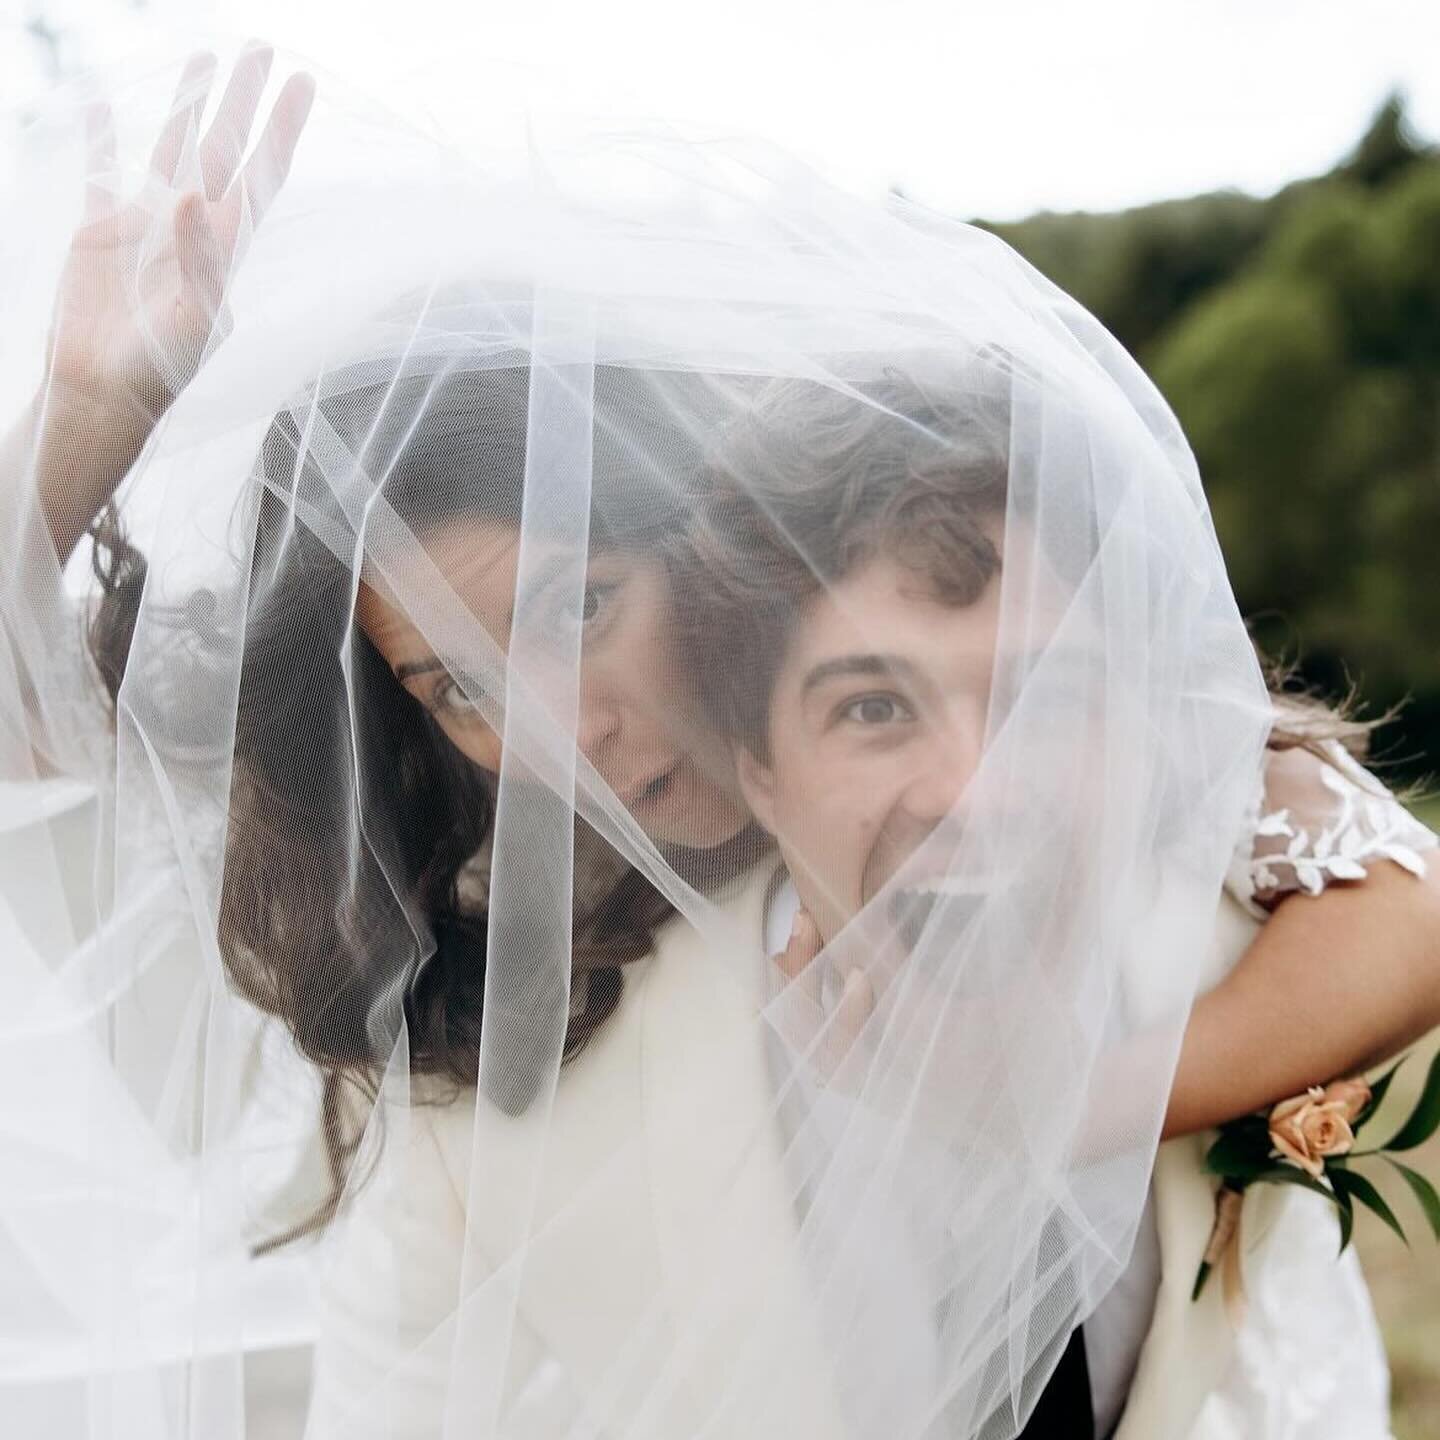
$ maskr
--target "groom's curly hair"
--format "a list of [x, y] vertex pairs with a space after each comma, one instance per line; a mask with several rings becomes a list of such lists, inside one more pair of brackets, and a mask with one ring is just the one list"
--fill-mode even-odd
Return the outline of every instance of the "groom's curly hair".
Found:
[[[919, 357], [851, 387], [800, 379], [775, 380], [758, 389], [712, 445], [693, 520], [667, 549], [681, 628], [711, 723], [763, 761], [768, 758], [768, 714], [774, 683], [800, 615], [818, 596], [878, 555], [886, 554], [914, 573], [944, 604], [974, 604], [1001, 565], [994, 522], [1025, 503], [1011, 493], [1010, 444], [1012, 391], [1028, 382], [1014, 362], [993, 355], [964, 366]], [[1353, 695], [1332, 703], [1298, 686], [1293, 669], [1260, 655], [1274, 707], [1270, 749], [1304, 749], [1333, 764], [1335, 744], [1363, 760], [1373, 731], [1392, 717], [1360, 718]]]
[[909, 374], [896, 372], [848, 390], [794, 378], [769, 384], [725, 431], [714, 449], [696, 519], [671, 556], [683, 626], [695, 663], [703, 701], [716, 727], [763, 759], [768, 753], [767, 715], [773, 686], [799, 615], [817, 596], [882, 553], [914, 572], [940, 601], [957, 607], [974, 603], [1000, 568], [1001, 556], [989, 530], [1006, 508], [1008, 413], [955, 387], [928, 387]]

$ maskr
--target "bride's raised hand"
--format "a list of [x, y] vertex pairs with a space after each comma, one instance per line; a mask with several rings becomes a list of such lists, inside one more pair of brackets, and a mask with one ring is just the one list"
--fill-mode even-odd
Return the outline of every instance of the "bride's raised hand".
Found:
[[307, 74], [292, 75], [281, 90], [252, 150], [250, 141], [274, 54], [268, 47], [254, 46], [241, 53], [204, 135], [199, 126], [216, 71], [213, 56], [193, 56], [183, 70], [170, 115], [154, 146], [145, 180], [131, 195], [118, 193], [114, 117], [108, 106], [97, 103], [87, 114], [87, 170], [83, 219], [72, 240], [62, 272], [50, 335], [45, 402], [47, 430], [62, 441], [64, 484], [41, 484], [47, 515], [62, 555], [108, 500], [150, 432], [229, 329], [225, 295], [257, 229], [284, 182], [313, 101], [314, 83]]
[[200, 137], [199, 122], [216, 72], [213, 56], [196, 55], [185, 66], [168, 120], [153, 149], [147, 179], [136, 194], [121, 198], [114, 187], [115, 139], [113, 116], [107, 105], [94, 105], [87, 116], [88, 160], [84, 218], [71, 243], [60, 284], [51, 344], [51, 373], [56, 381], [109, 405], [129, 408], [148, 420], [159, 415], [197, 371], [212, 340], [223, 337], [225, 290], [253, 235], [285, 179], [314, 95], [309, 76], [294, 75], [282, 90], [252, 153], [244, 159], [274, 54], [267, 47], [253, 47], [238, 59], [208, 130]]

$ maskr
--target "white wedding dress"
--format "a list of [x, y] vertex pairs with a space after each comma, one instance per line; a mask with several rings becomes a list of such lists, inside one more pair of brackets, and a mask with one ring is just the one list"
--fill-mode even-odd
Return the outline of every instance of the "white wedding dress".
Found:
[[[1208, 1401], [1194, 1434], [1207, 1440], [1390, 1440], [1388, 1363], [1357, 1252], [1352, 1247], [1337, 1259], [1338, 1229], [1333, 1208], [1321, 1198], [1297, 1191], [1286, 1208], [1284, 1239], [1264, 1247], [1246, 1273], [1246, 1312], [1230, 1374]], [[1239, 848], [1227, 888], [1254, 910], [1293, 892], [1295, 904], [1336, 882], [1363, 883], [1368, 865], [1387, 859], [1414, 873], [1424, 873], [1424, 852], [1434, 848], [1437, 839], [1338, 746], [1331, 747], [1335, 766], [1315, 766], [1302, 751], [1272, 754], [1265, 797], [1254, 813], [1254, 841]]]

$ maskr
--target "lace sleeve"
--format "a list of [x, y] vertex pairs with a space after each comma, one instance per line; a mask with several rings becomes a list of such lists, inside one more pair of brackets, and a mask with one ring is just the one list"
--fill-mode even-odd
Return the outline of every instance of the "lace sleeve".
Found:
[[113, 760], [114, 738], [100, 677], [91, 662], [85, 636], [89, 617], [82, 599], [68, 590], [23, 455], [18, 455], [15, 435], [0, 438], [0, 782], [25, 783], [58, 775], [90, 783], [107, 774]]
[[1227, 879], [1227, 889], [1251, 911], [1263, 915], [1289, 893], [1319, 894], [1330, 883], [1363, 881], [1372, 862], [1389, 859], [1417, 877], [1426, 873], [1424, 853], [1440, 843], [1434, 833], [1412, 816], [1380, 781], [1335, 742], [1325, 742], [1327, 760], [1301, 748], [1267, 752], [1263, 783], [1236, 848]]

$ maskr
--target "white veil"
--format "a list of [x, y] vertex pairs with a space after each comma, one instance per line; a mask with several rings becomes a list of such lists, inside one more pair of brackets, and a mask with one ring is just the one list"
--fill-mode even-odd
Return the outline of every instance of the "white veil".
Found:
[[[91, 144], [91, 204], [136, 195], [130, 320], [161, 378], [113, 526], [58, 568], [55, 506], [90, 443], [46, 350], [55, 288], [83, 198], [55, 180], [60, 157], [83, 155], [81, 115], [59, 107], [27, 133], [4, 269], [6, 415], [16, 417], [0, 474], [0, 933], [0, 1427], [13, 1434], [240, 1437], [255, 1423], [254, 1357], [284, 1347], [314, 1359], [311, 1436], [1007, 1437], [1019, 1432], [1067, 1342], [1130, 1254], [1181, 1033], [1269, 716], [1184, 437], [1142, 373], [1092, 319], [989, 234], [904, 207], [861, 203], [762, 148], [611, 134], [476, 161], [321, 99], [286, 184], [287, 156], [221, 177], [240, 217], [211, 278], [220, 318], [177, 363], [147, 317], [183, 194], [208, 183], [193, 73], [166, 164], [146, 172], [148, 85], [114, 95], [118, 149]], [[826, 944], [793, 979], [769, 960], [799, 903]], [[108, 709], [99, 671], [124, 678]]]

